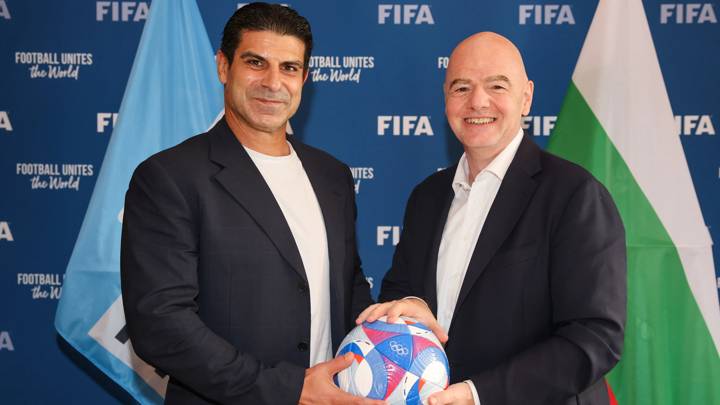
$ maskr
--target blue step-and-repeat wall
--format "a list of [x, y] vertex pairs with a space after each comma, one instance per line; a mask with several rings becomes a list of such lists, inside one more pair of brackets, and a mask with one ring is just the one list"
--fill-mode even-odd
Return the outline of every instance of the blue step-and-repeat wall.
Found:
[[[101, 403], [130, 402], [132, 398], [58, 337], [53, 322], [66, 267], [92, 193], [114, 125], [142, 30], [152, 4], [148, 1], [40, 0], [0, 0], [0, 403]], [[527, 71], [537, 85], [531, 114], [524, 123], [538, 145], [546, 146], [598, 1], [580, 0], [421, 0], [382, 2], [364, 0], [330, 1], [294, 0], [289, 4], [310, 20], [316, 43], [300, 110], [290, 122], [294, 135], [337, 156], [353, 168], [359, 212], [357, 231], [363, 266], [376, 294], [398, 239], [405, 202], [413, 186], [432, 172], [454, 163], [462, 152], [444, 118], [442, 84], [449, 54], [458, 41], [479, 30], [498, 31], [513, 40], [524, 55]], [[720, 127], [720, 54], [719, 1], [645, 0], [645, 8], [683, 146], [705, 220], [714, 240], [720, 239]], [[241, 3], [227, 0], [197, 0], [212, 45], [217, 50], [225, 21]], [[720, 248], [714, 247], [716, 268], [720, 268]]]

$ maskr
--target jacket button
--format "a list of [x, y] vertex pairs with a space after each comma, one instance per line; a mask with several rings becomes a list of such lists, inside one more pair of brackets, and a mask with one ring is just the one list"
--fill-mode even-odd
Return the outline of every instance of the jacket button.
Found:
[[298, 291], [301, 293], [306, 293], [308, 290], [308, 285], [302, 282], [300, 283], [298, 283]]
[[307, 351], [309, 347], [308, 343], [303, 341], [298, 343], [297, 348], [299, 351], [303, 352]]

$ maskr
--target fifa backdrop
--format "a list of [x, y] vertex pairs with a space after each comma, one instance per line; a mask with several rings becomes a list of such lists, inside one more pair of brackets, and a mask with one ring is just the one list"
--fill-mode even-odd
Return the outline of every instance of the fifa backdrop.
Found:
[[[0, 0], [0, 301], [0, 403], [109, 403], [130, 401], [132, 397], [62, 339], [52, 324], [63, 291], [64, 275], [94, 189], [118, 115], [144, 25], [152, 11], [152, 1], [104, 1]], [[522, 122], [528, 133], [543, 149], [549, 142], [598, 3], [594, 1], [421, 0], [378, 2], [364, 0], [296, 1], [288, 3], [311, 21], [315, 44], [300, 109], [290, 121], [289, 133], [307, 143], [329, 152], [352, 167], [358, 209], [357, 234], [363, 268], [376, 296], [400, 235], [405, 204], [413, 187], [428, 175], [456, 163], [462, 151], [445, 120], [442, 86], [450, 52], [459, 41], [476, 31], [496, 31], [510, 38], [520, 49], [535, 90], [531, 112]], [[674, 117], [674, 130], [682, 146], [704, 221], [713, 240], [720, 239], [720, 137], [715, 134], [720, 124], [720, 48], [719, 1], [645, 0], [643, 4]], [[213, 51], [218, 49], [224, 22], [242, 3], [225, 0], [198, 0], [197, 4]], [[719, 268], [720, 249], [713, 247], [715, 268]], [[652, 138], [643, 139], [652, 154]], [[676, 206], [678, 212], [692, 207]]]

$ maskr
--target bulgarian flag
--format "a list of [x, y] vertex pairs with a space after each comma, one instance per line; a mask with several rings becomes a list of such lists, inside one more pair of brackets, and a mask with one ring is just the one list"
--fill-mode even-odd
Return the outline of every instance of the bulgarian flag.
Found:
[[552, 152], [582, 165], [607, 187], [619, 209], [626, 229], [628, 260], [628, 307], [624, 350], [621, 361], [607, 377], [612, 400], [621, 405], [720, 404], [720, 310], [715, 282], [711, 240], [700, 209], [680, 140], [675, 127], [671, 108], [641, 0], [600, 0], [581, 52], [562, 108], [548, 148]]

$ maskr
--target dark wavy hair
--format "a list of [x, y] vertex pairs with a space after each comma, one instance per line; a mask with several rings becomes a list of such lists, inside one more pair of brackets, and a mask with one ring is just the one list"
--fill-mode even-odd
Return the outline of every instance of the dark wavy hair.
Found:
[[306, 18], [300, 15], [294, 10], [288, 7], [277, 4], [271, 4], [260, 2], [256, 2], [241, 7], [231, 16], [224, 27], [220, 49], [231, 65], [236, 50], [242, 38], [242, 31], [271, 31], [281, 35], [288, 35], [296, 37], [305, 44], [304, 66], [307, 70], [313, 44], [312, 35], [310, 25]]

